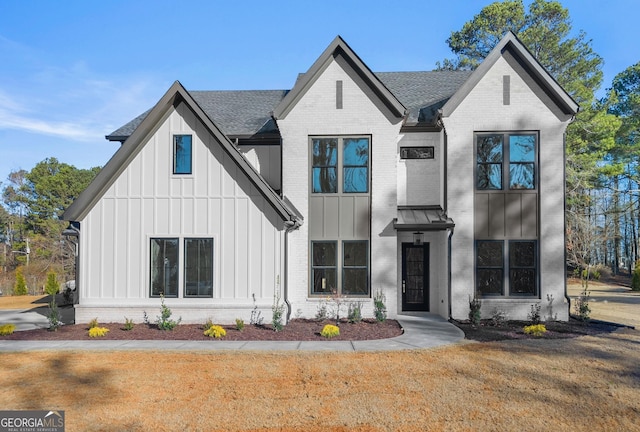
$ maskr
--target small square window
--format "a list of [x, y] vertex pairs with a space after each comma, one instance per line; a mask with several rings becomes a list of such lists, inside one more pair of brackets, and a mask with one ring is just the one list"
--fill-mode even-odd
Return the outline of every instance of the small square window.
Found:
[[400, 151], [400, 155], [401, 159], [434, 159], [434, 149], [433, 145], [428, 147], [401, 147]]
[[173, 174], [192, 174], [192, 135], [174, 135], [173, 140]]

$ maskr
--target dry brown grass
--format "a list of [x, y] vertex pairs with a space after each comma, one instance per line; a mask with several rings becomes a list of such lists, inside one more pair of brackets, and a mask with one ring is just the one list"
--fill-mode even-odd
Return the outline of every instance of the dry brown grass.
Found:
[[0, 408], [5, 409], [60, 409], [66, 411], [67, 431], [176, 431], [180, 430], [307, 431], [527, 430], [534, 431], [584, 430], [627, 431], [640, 430], [640, 331], [622, 330], [605, 336], [590, 336], [567, 340], [527, 340], [489, 343], [471, 343], [438, 349], [374, 353], [303, 353], [192, 352], [187, 353], [137, 352], [36, 352], [3, 354], [0, 358]]
[[47, 301], [49, 296], [45, 295], [40, 295], [36, 296], [30, 295], [26, 295], [24, 296], [4, 296], [0, 297], [0, 309], [30, 309], [38, 307], [47, 307]]

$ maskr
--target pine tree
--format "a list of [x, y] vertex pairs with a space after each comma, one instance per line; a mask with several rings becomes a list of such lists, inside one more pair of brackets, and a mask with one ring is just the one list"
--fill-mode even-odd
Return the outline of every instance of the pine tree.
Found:
[[58, 282], [56, 273], [52, 271], [53, 272], [49, 272], [47, 276], [47, 280], [45, 288], [45, 293], [49, 295], [55, 296], [59, 291], [59, 284]]

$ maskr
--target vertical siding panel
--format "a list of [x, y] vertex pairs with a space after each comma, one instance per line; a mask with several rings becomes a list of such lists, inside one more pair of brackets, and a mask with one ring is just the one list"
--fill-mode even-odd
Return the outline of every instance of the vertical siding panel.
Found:
[[340, 223], [339, 221], [340, 199], [337, 197], [330, 196], [324, 197], [324, 238], [338, 238], [338, 231]]
[[356, 206], [355, 207], [354, 221], [355, 229], [354, 237], [360, 239], [369, 238], [370, 234], [370, 197], [366, 196], [357, 196], [355, 199]]
[[114, 231], [113, 235], [114, 243], [114, 261], [115, 265], [114, 278], [114, 285], [113, 290], [115, 298], [127, 298], [127, 271], [129, 256], [128, 249], [129, 230], [130, 228], [128, 223], [121, 223], [121, 221], [129, 221], [129, 200], [126, 198], [115, 200], [115, 217], [112, 223]]
[[103, 211], [103, 222], [101, 232], [101, 240], [100, 244], [103, 251], [103, 264], [100, 270], [100, 298], [113, 298], [115, 253], [114, 240], [114, 222], [116, 217], [114, 199], [104, 200]]
[[248, 219], [249, 203], [249, 199], [236, 199], [236, 281], [235, 298], [246, 298], [249, 281], [248, 273], [250, 268], [248, 261], [250, 248], [248, 244], [249, 238], [249, 223]]
[[128, 253], [127, 262], [127, 297], [139, 298], [144, 295], [144, 291], [142, 291], [144, 270], [149, 267], [145, 261], [146, 255], [143, 248], [146, 243], [142, 228], [142, 219], [143, 215], [142, 200], [138, 199], [131, 199], [129, 203], [129, 223], [127, 228], [128, 234], [128, 239], [126, 248]]
[[313, 196], [309, 198], [309, 207], [311, 215], [317, 215], [314, 217], [309, 219], [309, 237], [312, 239], [317, 239], [322, 238], [324, 234], [323, 229], [324, 224], [323, 219], [321, 216], [324, 212], [323, 211], [323, 207], [324, 197]]
[[483, 193], [476, 193], [474, 197], [474, 214], [475, 218], [474, 221], [476, 236], [479, 238], [485, 238], [489, 237], [489, 194]]
[[356, 206], [356, 197], [352, 196], [341, 197], [341, 213], [339, 229], [339, 233], [338, 233], [341, 238], [353, 238], [355, 235], [356, 217], [357, 213], [355, 208]]
[[235, 290], [235, 261], [236, 254], [235, 235], [237, 227], [235, 219], [235, 199], [231, 198], [224, 198], [222, 201], [222, 228], [221, 232], [222, 244], [221, 266], [222, 278], [222, 298], [233, 298]]
[[505, 199], [504, 194], [489, 194], [489, 233], [491, 238], [503, 238], [505, 234]]
[[538, 238], [538, 210], [537, 206], [538, 198], [538, 194], [528, 193], [522, 195], [522, 236], [529, 239]]
[[247, 294], [247, 298], [251, 298], [251, 293], [255, 292], [262, 293], [262, 279], [265, 271], [264, 264], [265, 257], [263, 249], [265, 240], [264, 238], [263, 217], [261, 212], [264, 207], [264, 202], [256, 199], [257, 205], [251, 205], [251, 212], [249, 224], [249, 242], [250, 246], [249, 255], [249, 285]]
[[170, 216], [169, 199], [165, 198], [156, 198], [155, 201], [155, 211], [152, 213], [155, 221], [153, 233], [160, 235], [169, 235], [169, 224]]
[[505, 212], [507, 224], [506, 229], [506, 235], [510, 238], [522, 238], [522, 194], [517, 194], [511, 193], [509, 194], [505, 194], [506, 207]]

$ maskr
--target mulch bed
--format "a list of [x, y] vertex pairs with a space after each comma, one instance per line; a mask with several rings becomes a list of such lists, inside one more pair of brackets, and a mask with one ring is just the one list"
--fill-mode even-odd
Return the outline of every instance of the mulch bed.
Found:
[[593, 336], [605, 333], [610, 333], [622, 327], [615, 324], [592, 320], [593, 321], [581, 321], [575, 318], [571, 317], [568, 322], [554, 321], [544, 322], [547, 332], [540, 336], [532, 336], [524, 333], [524, 327], [531, 324], [530, 322], [514, 321], [508, 321], [497, 325], [490, 320], [484, 320], [479, 324], [475, 326], [468, 322], [450, 321], [455, 325], [461, 329], [465, 334], [466, 339], [482, 342], [486, 342], [519, 339], [563, 339], [589, 335]]
[[[94, 338], [88, 337], [88, 324], [64, 325], [56, 331], [51, 331], [44, 329], [17, 331], [7, 336], [0, 336], [0, 340], [152, 340], [217, 340], [203, 334], [205, 327], [201, 324], [180, 324], [172, 330], [159, 330], [155, 324], [135, 324], [132, 330], [124, 330], [124, 323], [100, 323], [98, 327], [104, 327], [110, 330], [104, 337]], [[299, 319], [293, 319], [279, 332], [274, 331], [271, 325], [263, 325], [259, 326], [246, 324], [242, 331], [237, 330], [235, 326], [223, 326], [227, 335], [220, 340], [238, 341], [328, 341], [319, 334], [325, 324], [335, 324], [335, 321], [322, 321]], [[340, 335], [329, 340], [370, 340], [391, 338], [401, 335], [403, 331], [398, 322], [394, 320], [388, 320], [381, 322], [366, 319], [356, 323], [340, 322]]]

